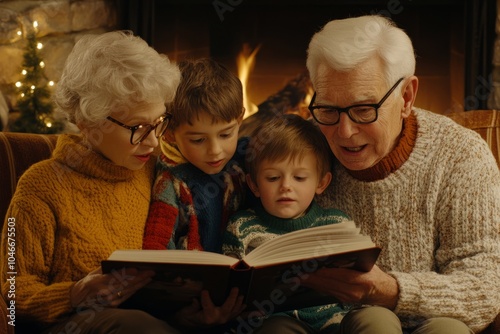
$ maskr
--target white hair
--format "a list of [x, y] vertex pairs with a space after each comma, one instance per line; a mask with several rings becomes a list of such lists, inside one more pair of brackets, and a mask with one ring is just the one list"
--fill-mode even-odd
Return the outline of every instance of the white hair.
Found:
[[180, 80], [180, 72], [177, 66], [169, 61], [166, 55], [161, 55], [140, 38], [127, 31], [115, 31], [97, 35], [87, 35], [78, 40], [68, 57], [60, 80], [57, 85], [54, 96], [54, 100], [60, 111], [66, 114], [69, 121], [76, 124], [82, 122], [88, 124], [96, 124], [106, 118], [112, 112], [120, 111], [133, 112], [138, 107], [145, 106], [156, 103], [170, 103], [173, 99]]
[[319, 65], [323, 65], [330, 69], [338, 71], [351, 71], [358, 65], [375, 56], [379, 56], [385, 66], [385, 78], [389, 84], [396, 82], [399, 78], [414, 75], [415, 69], [415, 55], [411, 40], [405, 32], [399, 28], [390, 20], [377, 14], [330, 21], [318, 32], [311, 39], [307, 53], [307, 67], [314, 87], [318, 78]]

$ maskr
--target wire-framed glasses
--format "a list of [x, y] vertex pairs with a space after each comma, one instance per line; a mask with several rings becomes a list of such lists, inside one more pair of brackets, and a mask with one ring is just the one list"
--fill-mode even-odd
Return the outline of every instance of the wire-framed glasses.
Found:
[[165, 132], [167, 128], [172, 115], [168, 113], [164, 113], [154, 124], [140, 124], [132, 126], [128, 126], [113, 118], [109, 115], [106, 119], [118, 125], [131, 131], [130, 144], [135, 145], [141, 143], [154, 129], [156, 138], [160, 138]]
[[342, 108], [334, 106], [324, 105], [314, 105], [316, 96], [315, 92], [308, 107], [313, 117], [319, 124], [326, 125], [336, 125], [340, 120], [340, 114], [343, 112], [347, 113], [348, 117], [354, 122], [360, 124], [368, 124], [376, 121], [378, 117], [378, 110], [398, 85], [404, 78], [400, 78], [390, 89], [378, 103], [374, 104], [357, 104]]

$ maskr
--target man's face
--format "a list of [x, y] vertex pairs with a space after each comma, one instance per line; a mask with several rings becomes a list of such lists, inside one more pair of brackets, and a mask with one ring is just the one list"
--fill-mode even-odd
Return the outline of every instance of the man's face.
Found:
[[[362, 170], [372, 167], [390, 153], [396, 145], [401, 134], [403, 118], [408, 117], [403, 114], [404, 101], [401, 93], [405, 83], [403, 80], [397, 87], [378, 110], [378, 118], [375, 122], [368, 124], [358, 124], [352, 121], [346, 113], [341, 113], [339, 123], [332, 125], [318, 125], [327, 139], [332, 151], [340, 162], [349, 170]], [[356, 104], [377, 104], [389, 90], [394, 83], [386, 83], [383, 74], [383, 68], [381, 62], [378, 58], [371, 58], [351, 71], [345, 72], [334, 71], [321, 66], [318, 71], [318, 79], [316, 85], [316, 104], [340, 107], [345, 107]]]

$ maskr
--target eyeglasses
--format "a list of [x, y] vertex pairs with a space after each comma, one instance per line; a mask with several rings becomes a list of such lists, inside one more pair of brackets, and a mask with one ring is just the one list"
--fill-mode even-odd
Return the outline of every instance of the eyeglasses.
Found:
[[326, 125], [336, 125], [340, 120], [340, 114], [343, 112], [347, 113], [348, 117], [354, 122], [360, 124], [367, 124], [375, 122], [378, 117], [378, 110], [398, 85], [404, 78], [400, 78], [377, 104], [359, 104], [353, 105], [343, 108], [325, 105], [314, 105], [316, 94], [315, 92], [308, 107], [313, 117], [319, 124]]
[[168, 113], [166, 113], [159, 118], [158, 121], [153, 124], [141, 124], [133, 126], [128, 126], [113, 118], [109, 115], [106, 119], [118, 125], [131, 131], [130, 144], [135, 145], [141, 143], [154, 129], [156, 138], [160, 138], [165, 132], [167, 128], [172, 115]]

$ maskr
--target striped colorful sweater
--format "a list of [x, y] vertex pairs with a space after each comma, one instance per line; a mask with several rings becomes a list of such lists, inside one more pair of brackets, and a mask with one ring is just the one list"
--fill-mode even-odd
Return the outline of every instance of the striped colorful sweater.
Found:
[[176, 147], [166, 144], [161, 149], [165, 152], [159, 158], [157, 165], [157, 176], [153, 189], [149, 215], [146, 225], [143, 243], [143, 249], [180, 249], [212, 251], [220, 253], [223, 233], [230, 216], [239, 209], [244, 200], [246, 191], [245, 175], [243, 169], [244, 155], [248, 142], [248, 138], [243, 138], [238, 141], [238, 146], [234, 157], [224, 168], [220, 173], [213, 175], [206, 174], [184, 159]]
[[[254, 208], [238, 212], [231, 218], [226, 231], [222, 248], [224, 254], [233, 256], [241, 259], [245, 255], [266, 241], [290, 232], [317, 226], [338, 223], [350, 219], [347, 215], [341, 211], [336, 209], [323, 209], [313, 201], [308, 211], [304, 216], [294, 219], [284, 219], [273, 216], [266, 212], [260, 204]], [[317, 307], [311, 307], [275, 314], [278, 315], [287, 315], [295, 318], [305, 323], [316, 331], [328, 333], [339, 327], [342, 317], [348, 310], [337, 304], [331, 304]]]
[[405, 121], [403, 135], [397, 147], [385, 158], [371, 169], [356, 173], [351, 173], [338, 163], [333, 168], [333, 179], [326, 191], [318, 199], [319, 205], [338, 208], [350, 215], [359, 226], [362, 233], [369, 235], [382, 250], [377, 264], [396, 279], [400, 289], [398, 302], [395, 311], [406, 327], [417, 325], [426, 318], [445, 316], [461, 320], [476, 332], [484, 329], [500, 311], [500, 173], [495, 160], [485, 141], [474, 131], [463, 128], [444, 116], [417, 108], [411, 117]]

